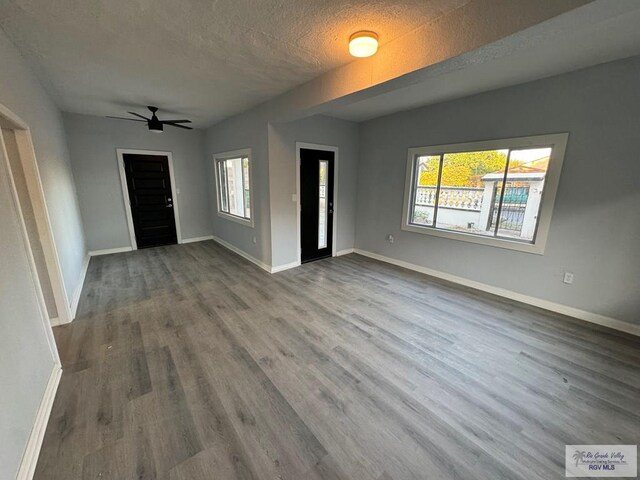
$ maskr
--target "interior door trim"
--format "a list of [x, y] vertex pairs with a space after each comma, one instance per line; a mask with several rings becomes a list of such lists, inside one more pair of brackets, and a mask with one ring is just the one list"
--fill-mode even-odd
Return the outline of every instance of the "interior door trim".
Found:
[[[18, 145], [18, 152], [27, 184], [27, 188], [33, 209], [36, 216], [36, 223], [45, 256], [45, 261], [54, 295], [55, 302], [58, 313], [58, 324], [69, 323], [74, 319], [75, 314], [70, 307], [71, 296], [67, 292], [60, 262], [60, 258], [53, 233], [49, 212], [45, 197], [30, 128], [27, 124], [4, 105], [0, 104], [0, 127], [13, 131]], [[15, 188], [10, 162], [5, 149], [4, 141], [0, 132], [0, 162], [4, 155], [13, 191], [18, 208], [20, 205]], [[48, 337], [56, 358], [58, 354], [52, 331]], [[26, 233], [26, 228], [21, 212], [20, 217]], [[37, 270], [34, 262], [33, 267], [37, 279]], [[29, 246], [29, 256], [34, 257]], [[47, 314], [47, 325], [51, 322]], [[47, 312], [43, 297], [42, 304]], [[36, 282], [39, 288], [41, 283]]]
[[339, 203], [338, 184], [339, 186], [339, 147], [333, 146], [301, 142], [296, 142], [296, 220], [297, 224], [296, 228], [297, 236], [297, 265], [301, 265], [301, 214], [300, 193], [301, 189], [300, 182], [300, 164], [301, 162], [300, 149], [308, 149], [326, 151], [334, 153], [334, 161], [333, 212], [332, 253], [332, 257], [337, 256], [337, 223]]
[[179, 196], [176, 187], [173, 163], [172, 152], [168, 151], [157, 151], [134, 149], [130, 149], [116, 148], [118, 167], [120, 176], [124, 205], [132, 250], [138, 250], [136, 239], [130, 203], [130, 200], [124, 163], [124, 154], [165, 156], [168, 160], [171, 188], [173, 196], [173, 208], [176, 230], [178, 244], [183, 244], [182, 238], [179, 213]]

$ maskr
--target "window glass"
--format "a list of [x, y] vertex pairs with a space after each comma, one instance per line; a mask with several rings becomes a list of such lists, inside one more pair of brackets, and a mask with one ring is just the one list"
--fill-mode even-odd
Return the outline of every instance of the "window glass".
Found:
[[492, 150], [488, 151], [448, 153], [443, 156], [436, 225], [437, 228], [493, 236], [486, 214], [482, 208], [483, 204], [489, 206], [500, 202], [500, 192], [487, 190], [485, 199], [485, 183], [483, 179], [485, 175], [494, 172], [504, 172], [507, 162], [508, 150]]
[[[534, 240], [544, 184], [551, 154], [551, 148], [511, 150], [504, 192], [504, 197], [498, 213], [497, 208], [492, 218], [492, 225], [495, 229], [498, 237], [518, 239], [530, 242]], [[502, 181], [498, 188], [502, 189]]]
[[246, 218], [250, 218], [250, 199], [249, 176], [249, 162], [248, 157], [242, 158], [243, 180], [243, 188], [244, 210], [244, 215]]
[[327, 221], [327, 183], [328, 161], [324, 160], [319, 160], [319, 212], [318, 219], [319, 217], [318, 234], [318, 247], [319, 249], [327, 247], [327, 230], [328, 226]]
[[239, 158], [220, 159], [216, 160], [217, 164], [217, 169], [219, 200], [219, 211], [242, 218], [247, 219], [251, 219], [250, 202], [250, 190], [249, 157], [237, 157]]
[[440, 169], [441, 155], [435, 156], [420, 156], [416, 158], [417, 165], [414, 180], [414, 189], [415, 194], [411, 219], [411, 223], [428, 226], [432, 226], [434, 221], [435, 203]]

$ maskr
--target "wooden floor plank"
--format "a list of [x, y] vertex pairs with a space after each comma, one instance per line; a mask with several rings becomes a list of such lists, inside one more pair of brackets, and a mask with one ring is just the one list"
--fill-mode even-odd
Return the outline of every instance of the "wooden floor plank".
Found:
[[54, 329], [64, 369], [36, 471], [35, 479], [288, 479], [292, 480], [521, 479], [564, 479], [564, 444], [640, 444], [640, 339], [355, 255], [327, 259], [271, 275], [211, 241], [96, 257], [91, 259], [75, 322]]

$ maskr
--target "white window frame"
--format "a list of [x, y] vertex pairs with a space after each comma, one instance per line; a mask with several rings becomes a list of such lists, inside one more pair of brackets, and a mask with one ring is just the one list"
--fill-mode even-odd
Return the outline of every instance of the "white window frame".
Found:
[[[241, 149], [213, 154], [213, 161], [214, 179], [216, 192], [217, 212], [218, 216], [225, 219], [253, 228], [255, 215], [254, 204], [254, 193], [252, 173], [252, 152], [250, 148]], [[244, 158], [248, 158], [249, 193], [250, 197], [249, 207], [250, 211], [250, 218], [240, 216], [222, 211], [222, 199], [221, 195], [218, 163], [231, 159]]]
[[[568, 133], [551, 134], [473, 142], [412, 148], [408, 149], [407, 167], [404, 194], [402, 222], [402, 230], [456, 240], [536, 254], [543, 255], [546, 244], [568, 138]], [[414, 172], [417, 156], [437, 155], [453, 153], [506, 149], [536, 148], [552, 147], [552, 151], [546, 176], [539, 213], [536, 232], [533, 244], [513, 239], [490, 237], [469, 233], [439, 229], [434, 226], [421, 226], [409, 223], [411, 207]]]

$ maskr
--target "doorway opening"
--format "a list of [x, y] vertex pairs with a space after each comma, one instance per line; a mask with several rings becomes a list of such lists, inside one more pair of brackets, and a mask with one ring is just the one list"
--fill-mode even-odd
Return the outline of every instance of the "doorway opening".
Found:
[[168, 152], [117, 149], [125, 207], [129, 229], [132, 250], [181, 243], [181, 235], [175, 184], [174, 179], [172, 155]]
[[336, 232], [335, 225], [335, 199], [336, 195], [335, 186], [337, 159], [337, 148], [318, 145], [298, 143], [298, 186], [300, 263], [306, 263], [335, 255]]
[[46, 314], [52, 326], [68, 323], [74, 319], [70, 308], [48, 213], [30, 131], [25, 123], [6, 108], [0, 105], [0, 160], [5, 162], [9, 174], [29, 249], [33, 260], [34, 272], [42, 296]]

